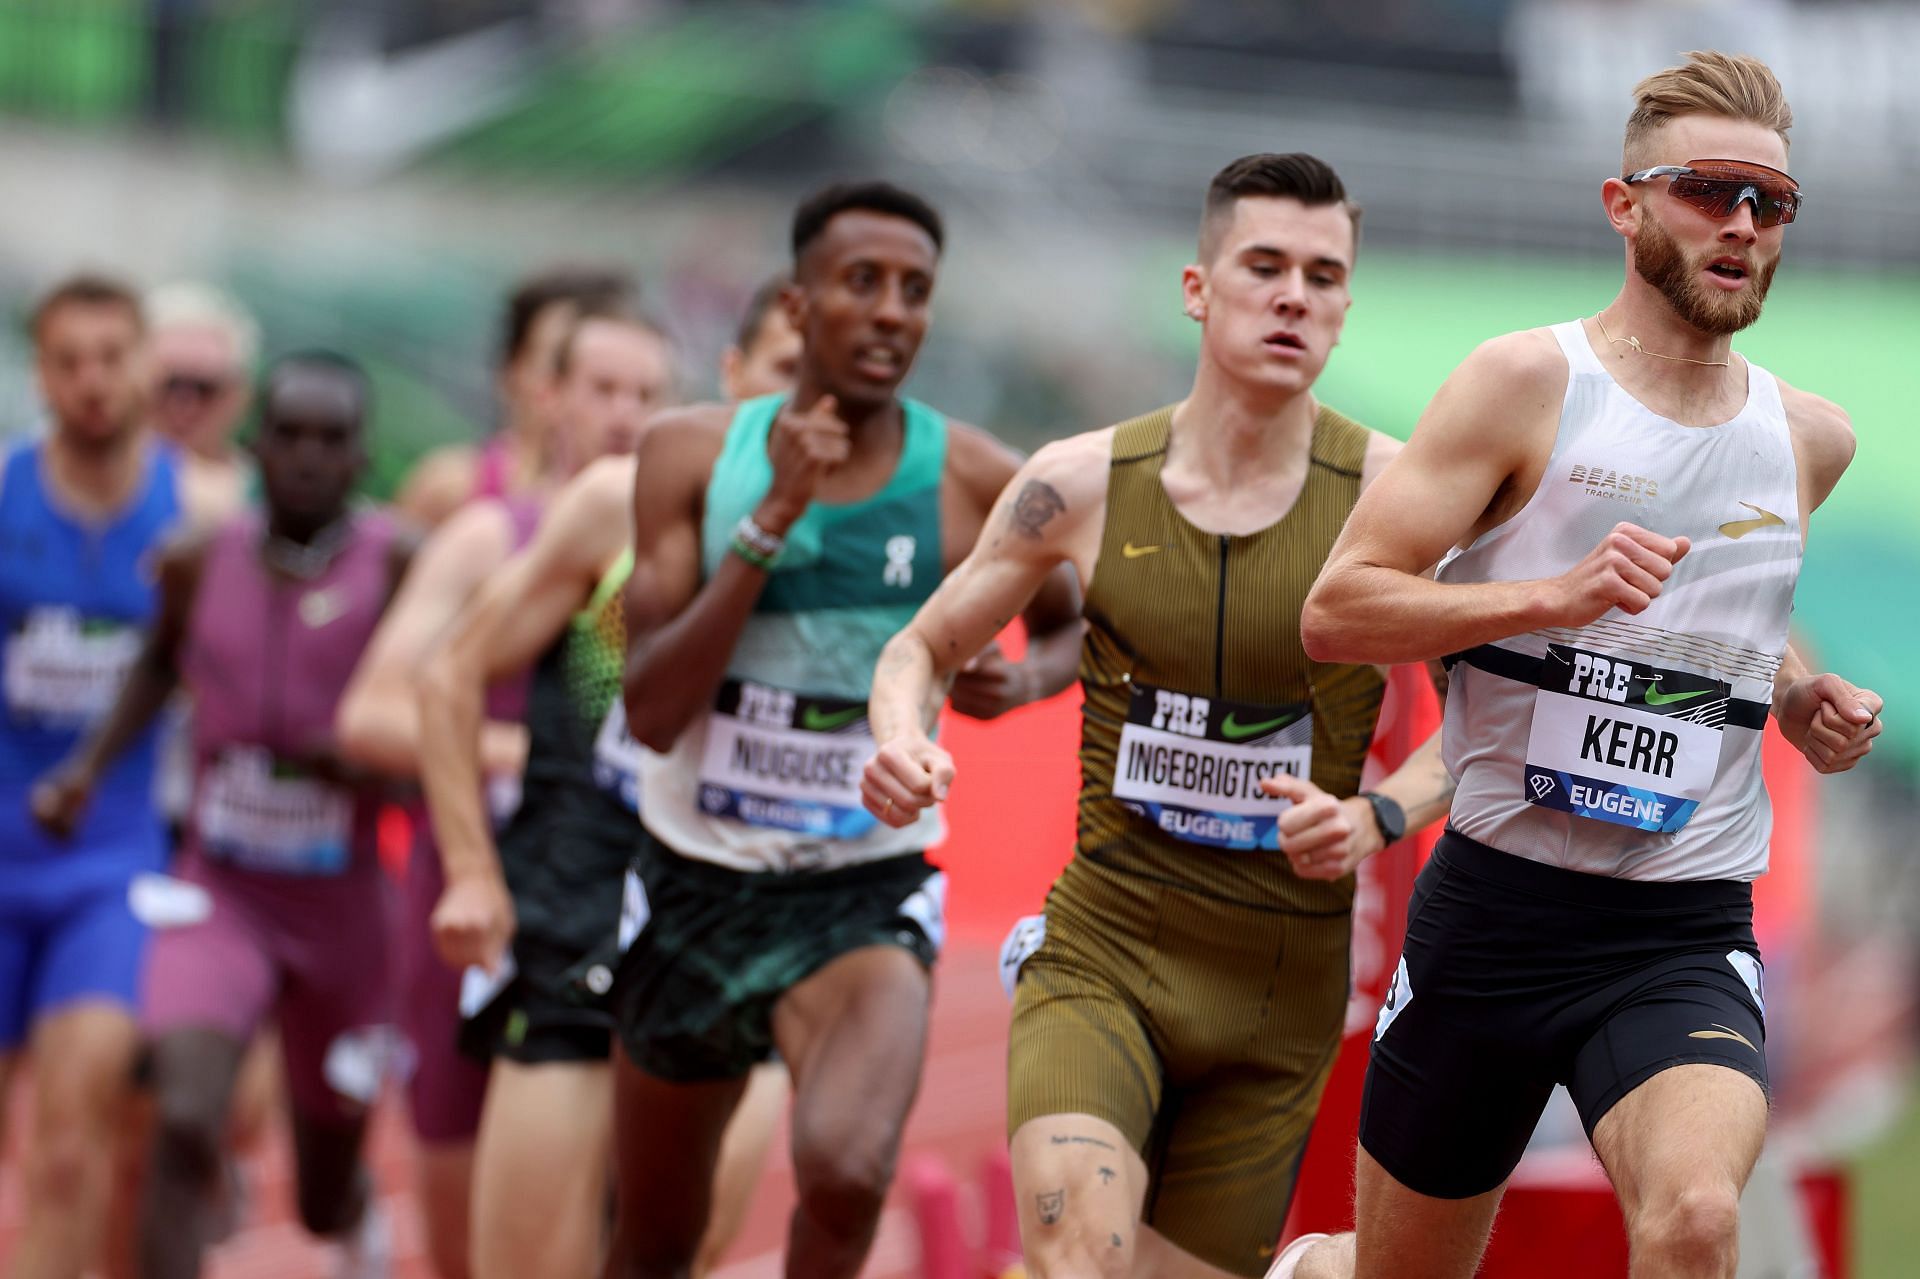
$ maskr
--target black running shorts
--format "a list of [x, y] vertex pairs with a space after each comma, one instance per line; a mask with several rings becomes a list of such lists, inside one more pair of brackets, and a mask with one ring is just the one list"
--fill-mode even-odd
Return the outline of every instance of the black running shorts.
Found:
[[528, 1065], [555, 1063], [604, 1063], [609, 1059], [614, 1021], [608, 1000], [618, 959], [609, 936], [603, 950], [582, 956], [574, 948], [523, 935], [516, 937], [512, 947], [517, 973], [486, 1005], [462, 1021], [459, 1043], [463, 1054], [485, 1062], [497, 1057]]
[[633, 1063], [655, 1078], [682, 1083], [740, 1078], [775, 1052], [771, 1021], [776, 1004], [787, 991], [844, 954], [874, 945], [902, 948], [931, 970], [944, 934], [944, 876], [916, 852], [833, 869], [790, 873], [745, 873], [681, 856], [644, 832], [633, 857], [631, 891], [645, 919], [619, 963], [613, 1000], [620, 1039]]
[[1515, 1169], [1554, 1084], [1567, 1086], [1590, 1137], [1602, 1116], [1627, 1093], [1660, 1071], [1685, 1063], [1710, 1063], [1736, 1070], [1767, 1089], [1761, 973], [1752, 927], [1751, 884], [1730, 881], [1666, 882], [1630, 881], [1564, 870], [1497, 851], [1448, 830], [1415, 883], [1402, 959], [1376, 1025], [1360, 1124], [1360, 1145], [1394, 1178], [1420, 1194], [1455, 1200], [1499, 1187]]

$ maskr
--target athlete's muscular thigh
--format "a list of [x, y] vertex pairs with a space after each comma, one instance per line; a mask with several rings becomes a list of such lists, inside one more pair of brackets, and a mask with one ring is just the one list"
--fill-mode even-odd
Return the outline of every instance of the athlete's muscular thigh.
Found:
[[1057, 1114], [1031, 1119], [1018, 1128], [1011, 1141], [1013, 1176], [1027, 1270], [1036, 1279], [1082, 1279], [1095, 1275], [1116, 1278], [1132, 1273], [1147, 1176], [1145, 1164], [1116, 1126], [1089, 1114]]

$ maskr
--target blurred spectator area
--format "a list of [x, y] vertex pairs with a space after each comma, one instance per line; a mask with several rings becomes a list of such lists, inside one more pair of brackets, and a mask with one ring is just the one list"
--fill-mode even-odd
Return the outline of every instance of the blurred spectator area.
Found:
[[1734, 0], [1012, 0], [742, 3], [712, 0], [0, 0], [0, 110], [41, 121], [168, 131], [275, 152], [329, 181], [365, 181], [420, 169], [634, 188], [721, 174], [763, 188], [850, 167], [903, 167], [1019, 218], [1122, 208], [1147, 221], [1185, 219], [1193, 206], [1194, 156], [1297, 147], [1340, 157], [1350, 185], [1364, 196], [1375, 242], [1590, 255], [1608, 246], [1606, 230], [1592, 214], [1597, 159], [1617, 133], [1628, 85], [1691, 46], [1737, 47], [1769, 57], [1802, 107], [1800, 175], [1816, 211], [1794, 237], [1803, 260], [1920, 263], [1909, 217], [1920, 189], [1920, 82], [1902, 63], [1920, 39], [1920, 5]]
[[[795, 197], [831, 178], [883, 174], [932, 196], [952, 226], [935, 327], [908, 389], [1025, 447], [1174, 400], [1186, 389], [1196, 335], [1177, 297], [1205, 181], [1227, 159], [1256, 150], [1310, 150], [1332, 161], [1367, 211], [1353, 310], [1320, 393], [1361, 420], [1403, 437], [1446, 372], [1486, 335], [1595, 310], [1617, 286], [1620, 248], [1597, 207], [1636, 79], [1694, 47], [1744, 48], [1773, 62], [1799, 110], [1793, 168], [1809, 195], [1766, 317], [1739, 344], [1757, 360], [1852, 411], [1864, 458], [1821, 516], [1799, 602], [1839, 664], [1882, 688], [1920, 687], [1896, 653], [1920, 625], [1920, 597], [1883, 584], [1920, 579], [1920, 509], [1905, 489], [1920, 460], [1906, 410], [1920, 397], [1920, 238], [1920, 81], [1902, 63], [1920, 43], [1920, 5], [1764, 0], [793, 0], [0, 0], [0, 171], [14, 176], [0, 210], [0, 311], [17, 318], [52, 277], [81, 266], [107, 267], [147, 286], [187, 275], [221, 282], [259, 313], [270, 351], [319, 343], [359, 355], [376, 375], [376, 493], [424, 448], [490, 428], [498, 300], [515, 274], [554, 259], [608, 258], [632, 267], [679, 342], [687, 397], [712, 395], [716, 358], [754, 286], [785, 265], [784, 227]], [[20, 328], [0, 330], [0, 433], [30, 429], [37, 409]], [[1890, 717], [1890, 731], [1919, 754], [1920, 739]]]

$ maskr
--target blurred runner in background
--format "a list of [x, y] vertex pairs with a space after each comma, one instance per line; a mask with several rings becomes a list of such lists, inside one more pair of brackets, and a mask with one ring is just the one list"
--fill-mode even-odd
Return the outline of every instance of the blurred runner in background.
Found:
[[29, 790], [104, 715], [140, 648], [140, 633], [156, 612], [155, 566], [158, 547], [184, 516], [207, 516], [183, 479], [184, 462], [141, 429], [148, 412], [144, 322], [138, 294], [115, 280], [81, 275], [57, 285], [39, 301], [32, 320], [36, 368], [49, 419], [45, 439], [12, 445], [0, 470], [0, 699], [0, 1057], [0, 1098], [23, 1051], [48, 1068], [37, 1070], [33, 1120], [25, 1148], [25, 1228], [10, 1273], [32, 1279], [76, 1276], [94, 1259], [104, 1233], [113, 1155], [138, 1040], [134, 1011], [148, 932], [129, 907], [130, 885], [166, 864], [166, 840], [154, 802], [155, 734], [143, 733], [98, 781], [101, 801], [64, 841], [47, 836], [29, 816]]
[[636, 300], [638, 287], [631, 275], [617, 267], [588, 265], [548, 268], [523, 279], [508, 297], [496, 382], [504, 417], [498, 430], [481, 444], [449, 444], [422, 457], [400, 486], [394, 502], [400, 511], [431, 528], [474, 499], [530, 497], [541, 501], [581, 465], [580, 459], [566, 459], [556, 436], [552, 405], [554, 353], [578, 313], [629, 308]]
[[[403, 593], [343, 707], [341, 744], [364, 763], [397, 776], [414, 776], [417, 731], [414, 696], [417, 660], [483, 580], [529, 537], [551, 487], [593, 458], [572, 455], [551, 423], [555, 350], [579, 315], [625, 308], [638, 289], [631, 277], [615, 266], [548, 269], [527, 279], [509, 296], [504, 310], [498, 387], [507, 425], [482, 447], [452, 446], [423, 459], [397, 501], [416, 517], [437, 525], [464, 502], [465, 506], [424, 549], [416, 586]], [[402, 1020], [417, 1056], [408, 1109], [418, 1142], [417, 1176], [430, 1256], [441, 1279], [467, 1279], [472, 1156], [486, 1084], [485, 1067], [457, 1052], [459, 975], [433, 957], [429, 919], [444, 887], [437, 848], [423, 807], [415, 806], [401, 929]], [[510, 802], [524, 752], [524, 731], [518, 728], [524, 685], [512, 682], [492, 690], [492, 719], [506, 727], [491, 736], [502, 805]], [[558, 474], [522, 484], [511, 462], [516, 456], [530, 466], [535, 455]], [[396, 636], [408, 637], [406, 653], [390, 652]]]
[[[445, 1279], [470, 1273], [472, 1154], [486, 1086], [486, 1067], [458, 1051], [460, 971], [443, 963], [433, 952], [430, 919], [445, 889], [433, 828], [422, 811], [416, 823], [402, 928], [403, 1022], [418, 1059], [408, 1095], [419, 1145], [422, 1191], [434, 1264]], [[530, 536], [540, 508], [524, 499], [474, 502], [436, 530], [373, 642], [341, 706], [341, 748], [358, 763], [394, 776], [418, 776], [420, 727], [416, 698], [421, 662], [476, 592]], [[561, 417], [553, 440], [560, 454], [580, 465], [609, 453], [630, 452], [644, 416], [673, 397], [673, 353], [663, 333], [650, 322], [628, 314], [592, 313], [574, 318], [579, 345], [558, 390], [547, 394], [586, 411]], [[490, 692], [482, 764], [497, 821], [514, 809], [525, 755], [524, 680], [496, 684]]]
[[[633, 458], [624, 455], [597, 461], [559, 493], [530, 546], [490, 579], [428, 664], [421, 686], [422, 771], [449, 886], [433, 921], [441, 956], [475, 983], [467, 1043], [493, 1063], [476, 1157], [473, 1268], [478, 1279], [537, 1273], [582, 1278], [596, 1273], [601, 1259], [611, 1120], [611, 1014], [607, 1009], [624, 872], [637, 837], [638, 746], [627, 732], [619, 682], [625, 650], [621, 596], [631, 567]], [[786, 1095], [784, 1068], [769, 1062], [759, 1067], [725, 1137], [716, 1177], [715, 1211], [693, 1273], [708, 1270], [740, 1227]], [[529, 669], [529, 748], [521, 804], [495, 840], [481, 800], [480, 744], [486, 686]], [[758, 291], [723, 362], [722, 381], [733, 398], [751, 398], [789, 389], [800, 340], [778, 305], [778, 279]], [[611, 362], [561, 374], [562, 419], [580, 421], [639, 402], [617, 395], [619, 367]], [[585, 325], [572, 337], [569, 367], [604, 359]]]
[[55, 838], [68, 838], [108, 796], [95, 796], [122, 756], [141, 741], [179, 682], [195, 698], [194, 787], [179, 878], [137, 885], [168, 924], [154, 942], [144, 985], [143, 1019], [152, 1038], [157, 1130], [142, 1227], [142, 1274], [162, 1279], [196, 1275], [220, 1178], [231, 1093], [249, 1042], [268, 1013], [279, 1014], [293, 1109], [301, 1218], [311, 1231], [347, 1244], [346, 1275], [384, 1275], [385, 1229], [367, 1213], [369, 1180], [359, 1158], [366, 1113], [379, 1088], [390, 1019], [388, 888], [375, 849], [376, 801], [332, 751], [336, 701], [416, 543], [384, 515], [350, 510], [352, 488], [363, 467], [367, 382], [357, 367], [333, 357], [306, 355], [280, 361], [265, 379], [263, 424], [257, 451], [267, 503], [265, 514], [233, 516], [212, 534], [172, 542], [158, 557], [159, 613], [111, 708], [69, 758], [33, 791], [34, 814]]

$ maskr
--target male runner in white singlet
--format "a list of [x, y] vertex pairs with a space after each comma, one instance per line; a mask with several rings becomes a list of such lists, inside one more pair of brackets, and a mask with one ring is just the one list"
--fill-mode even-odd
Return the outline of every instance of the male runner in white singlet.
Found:
[[1567, 1086], [1623, 1204], [1635, 1279], [1734, 1275], [1740, 1197], [1768, 1120], [1762, 973], [1752, 930], [1751, 881], [1765, 870], [1771, 819], [1760, 767], [1766, 716], [1823, 773], [1848, 769], [1870, 749], [1882, 700], [1832, 674], [1812, 676], [1786, 642], [1807, 521], [1852, 459], [1854, 436], [1841, 410], [1732, 354], [1730, 337], [1757, 319], [1801, 194], [1786, 170], [1791, 115], [1774, 74], [1754, 58], [1700, 52], [1638, 85], [1621, 171], [1601, 191], [1630, 266], [1620, 295], [1596, 317], [1503, 336], [1480, 346], [1438, 392], [1408, 447], [1360, 501], [1304, 610], [1303, 637], [1316, 660], [1404, 662], [1446, 654], [1454, 664], [1442, 748], [1458, 786], [1448, 830], [1414, 888], [1403, 957], [1377, 1025], [1361, 1118], [1356, 1241], [1297, 1242], [1275, 1264], [1276, 1275], [1417, 1278], [1474, 1273], [1502, 1191], [1554, 1084]]

